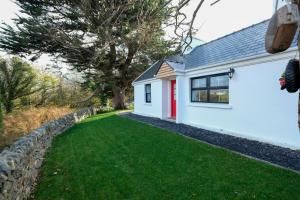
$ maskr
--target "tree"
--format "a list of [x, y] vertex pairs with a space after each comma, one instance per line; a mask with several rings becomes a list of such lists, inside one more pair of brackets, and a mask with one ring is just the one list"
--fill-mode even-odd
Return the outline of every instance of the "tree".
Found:
[[0, 96], [0, 138], [1, 136], [2, 135], [4, 131], [3, 120], [2, 105], [1, 101], [2, 102], [1, 97]]
[[[22, 15], [15, 19], [15, 27], [4, 25], [2, 29], [2, 37], [0, 37], [0, 47], [6, 50], [10, 53], [25, 56], [31, 55], [33, 60], [43, 53], [47, 53], [61, 58], [79, 72], [83, 72], [88, 80], [93, 80], [96, 86], [95, 95], [108, 90], [114, 98], [115, 108], [125, 108], [124, 98], [129, 89], [131, 82], [151, 63], [175, 52], [179, 53], [180, 48], [181, 40], [186, 32], [186, 37], [192, 37], [192, 26], [197, 13], [205, 0], [200, 1], [190, 21], [186, 23], [186, 15], [179, 11], [188, 4], [191, 0], [179, 0], [177, 5], [171, 0], [125, 0], [117, 1], [95, 0], [15, 0], [21, 9]], [[169, 38], [165, 36], [165, 27], [175, 27], [175, 38]], [[183, 26], [190, 26], [185, 30]]]
[[14, 100], [34, 93], [38, 91], [36, 79], [36, 74], [32, 67], [21, 59], [17, 57], [14, 57], [9, 61], [1, 59], [0, 64], [0, 92], [2, 99], [3, 104], [6, 111], [9, 114], [12, 110], [14, 105], [13, 102]]
[[39, 90], [34, 96], [36, 96], [37, 101], [35, 106], [43, 106], [47, 104], [51, 99], [53, 93], [58, 86], [59, 85], [59, 81], [58, 78], [55, 77], [48, 74], [40, 73], [38, 73], [37, 82]]

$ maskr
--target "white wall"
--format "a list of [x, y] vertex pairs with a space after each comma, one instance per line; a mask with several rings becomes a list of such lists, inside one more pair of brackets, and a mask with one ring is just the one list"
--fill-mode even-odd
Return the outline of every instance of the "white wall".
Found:
[[[162, 81], [160, 80], [153, 80], [155, 81], [150, 81], [139, 83], [135, 83], [134, 88], [134, 113], [142, 115], [147, 116], [162, 118]], [[145, 84], [151, 84], [151, 103], [146, 103], [145, 100]]]
[[162, 80], [162, 115], [161, 119], [166, 119], [170, 117], [170, 99], [169, 101], [170, 97], [170, 81], [166, 79], [162, 79], [161, 82]]
[[202, 74], [192, 75], [186, 74], [184, 84], [186, 95], [184, 101], [185, 106], [181, 113], [183, 123], [206, 128], [235, 135], [243, 136], [248, 138], [255, 139], [293, 148], [300, 148], [300, 134], [297, 126], [298, 114], [298, 93], [290, 94], [285, 91], [281, 91], [278, 80], [284, 70], [288, 60], [284, 60], [252, 65], [251, 66], [237, 67], [233, 79], [231, 79], [229, 88], [230, 92], [230, 101], [229, 105], [194, 103], [190, 103], [190, 78], [201, 75]]
[[185, 112], [184, 108], [185, 106], [185, 99], [186, 95], [188, 92], [189, 91], [185, 89], [185, 79], [183, 75], [177, 75], [176, 80], [176, 123], [183, 123], [183, 116], [185, 115], [179, 114]]

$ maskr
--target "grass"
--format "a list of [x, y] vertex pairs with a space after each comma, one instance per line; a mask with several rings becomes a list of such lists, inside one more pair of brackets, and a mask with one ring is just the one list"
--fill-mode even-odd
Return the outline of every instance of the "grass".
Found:
[[0, 133], [0, 151], [4, 147], [11, 144], [19, 138], [27, 134], [31, 131], [41, 126], [42, 124], [52, 120], [57, 119], [61, 117], [74, 111], [73, 109], [66, 107], [62, 107], [51, 106], [47, 107], [31, 108], [24, 110], [18, 110], [13, 113], [4, 115], [3, 121], [4, 127], [4, 132], [2, 136]]
[[213, 147], [203, 143], [157, 128], [117, 116], [112, 113], [106, 113], [88, 119], [76, 125], [55, 139], [51, 150], [47, 153], [35, 194], [35, 199], [49, 200], [60, 199], [156, 199], [184, 199], [231, 200], [250, 199], [267, 200], [271, 199], [290, 200], [300, 199], [300, 178], [299, 174], [244, 157], [222, 149]]

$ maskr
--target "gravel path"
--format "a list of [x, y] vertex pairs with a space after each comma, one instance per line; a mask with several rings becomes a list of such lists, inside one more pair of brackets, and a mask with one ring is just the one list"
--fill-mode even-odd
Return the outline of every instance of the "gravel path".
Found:
[[290, 149], [256, 141], [246, 139], [223, 134], [201, 129], [187, 125], [183, 124], [177, 124], [173, 122], [165, 121], [157, 118], [147, 117], [142, 116], [129, 113], [123, 113], [122, 116], [128, 118], [150, 124], [154, 126], [178, 133], [199, 140], [221, 147], [264, 161], [287, 168], [300, 172], [300, 152], [295, 151]]

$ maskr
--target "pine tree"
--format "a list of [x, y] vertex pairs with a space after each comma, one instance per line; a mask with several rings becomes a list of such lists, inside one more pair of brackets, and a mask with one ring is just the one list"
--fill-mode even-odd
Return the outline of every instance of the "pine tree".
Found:
[[174, 45], [180, 42], [172, 39], [167, 39], [163, 25], [167, 25], [174, 9], [170, 7], [170, 1], [164, 0], [124, 0], [120, 1], [90, 0], [79, 1], [63, 0], [16, 0], [23, 14], [15, 19], [15, 27], [7, 25], [2, 26], [2, 35], [0, 38], [0, 47], [12, 54], [18, 54], [24, 56], [31, 55], [33, 60], [43, 53], [47, 53], [62, 58], [76, 70], [84, 73], [86, 78], [93, 81], [98, 86], [96, 90], [98, 93], [109, 90], [109, 94], [115, 97], [115, 108], [125, 108], [124, 96], [131, 86], [131, 82], [152, 62], [172, 53], [174, 49]]
[[14, 106], [14, 100], [34, 93], [40, 90], [37, 86], [36, 73], [30, 65], [18, 57], [14, 57], [9, 60], [0, 60], [0, 91], [1, 99], [5, 109], [6, 113], [11, 113]]

